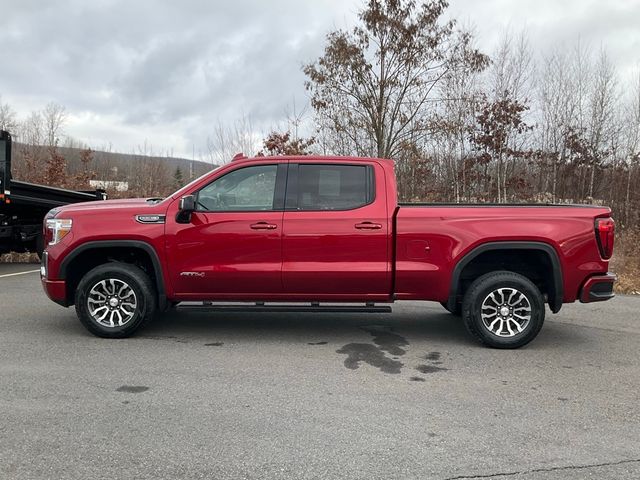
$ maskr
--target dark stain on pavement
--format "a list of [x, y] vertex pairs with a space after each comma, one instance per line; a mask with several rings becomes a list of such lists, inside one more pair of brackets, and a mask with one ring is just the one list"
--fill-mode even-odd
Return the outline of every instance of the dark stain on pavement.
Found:
[[373, 336], [373, 341], [374, 345], [366, 343], [352, 343], [345, 345], [336, 351], [336, 353], [348, 355], [343, 364], [350, 369], [357, 369], [360, 365], [363, 362], [379, 369], [384, 373], [399, 374], [404, 364], [399, 359], [399, 357], [406, 354], [406, 347], [410, 344], [405, 337], [393, 332], [392, 328], [384, 325], [367, 325], [359, 328]]
[[416, 370], [422, 373], [426, 374], [431, 373], [435, 373], [441, 371], [446, 371], [449, 369], [432, 365], [417, 365]]
[[308, 345], [314, 345], [312, 346], [319, 345], [325, 345], [329, 342], [325, 341], [321, 341], [319, 342], [308, 342]]
[[[404, 364], [397, 359], [406, 353], [405, 347], [410, 343], [403, 337], [393, 332], [390, 327], [379, 325], [369, 325], [361, 327], [361, 329], [373, 336], [373, 345], [365, 343], [350, 343], [337, 350], [336, 353], [348, 355], [343, 364], [350, 369], [357, 369], [362, 362], [366, 363], [379, 369], [384, 373], [399, 374]], [[392, 356], [387, 357], [387, 353]]]
[[441, 353], [437, 351], [433, 351], [426, 354], [423, 358], [431, 364], [426, 364], [418, 365], [414, 368], [418, 371], [424, 374], [428, 374], [433, 373], [450, 370], [447, 368], [437, 366], [440, 365], [444, 362], [440, 361], [441, 357]]
[[214, 342], [210, 343], [207, 343], [203, 345], [206, 346], [212, 346], [219, 347], [217, 346], [222, 346], [225, 344], [222, 342]]
[[151, 335], [147, 336], [143, 336], [137, 337], [135, 338], [144, 339], [165, 340], [174, 342], [179, 343], [190, 343], [190, 341], [185, 339], [176, 337], [176, 336], [154, 335]]
[[124, 385], [119, 387], [118, 387], [116, 391], [120, 392], [131, 393], [141, 393], [146, 391], [149, 390], [149, 387], [143, 386], [138, 386]]
[[361, 361], [379, 369], [384, 373], [399, 374], [404, 364], [401, 362], [388, 357], [384, 353], [381, 348], [374, 345], [362, 343], [350, 343], [337, 350], [336, 353], [348, 355], [344, 362], [345, 367], [354, 370], [359, 368]]
[[400, 356], [406, 353], [404, 347], [408, 346], [409, 342], [403, 337], [391, 331], [389, 327], [379, 326], [369, 326], [367, 327], [362, 327], [363, 330], [369, 333], [374, 337], [373, 342], [378, 346], [381, 351], [384, 351], [394, 356]]
[[440, 360], [441, 356], [441, 353], [436, 351], [432, 352], [431, 352], [425, 355], [425, 359], [427, 360], [436, 362], [436, 361]]
[[421, 377], [413, 376], [411, 378], [410, 376], [410, 381], [423, 382], [425, 382], [425, 379]]

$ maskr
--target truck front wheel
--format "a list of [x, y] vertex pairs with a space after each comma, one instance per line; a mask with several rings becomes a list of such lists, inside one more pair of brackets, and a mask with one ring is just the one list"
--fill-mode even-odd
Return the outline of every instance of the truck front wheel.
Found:
[[80, 322], [94, 335], [107, 338], [124, 338], [129, 336], [146, 324], [154, 317], [157, 309], [157, 301], [154, 287], [148, 275], [141, 269], [136, 266], [123, 263], [113, 262], [96, 267], [88, 272], [80, 281], [75, 294], [75, 308]]
[[537, 336], [544, 322], [545, 314], [544, 300], [538, 288], [527, 278], [517, 273], [506, 271], [496, 271], [481, 276], [472, 283], [464, 296], [462, 311], [462, 316], [468, 331], [486, 345], [495, 348], [507, 349], [518, 348], [527, 344]]

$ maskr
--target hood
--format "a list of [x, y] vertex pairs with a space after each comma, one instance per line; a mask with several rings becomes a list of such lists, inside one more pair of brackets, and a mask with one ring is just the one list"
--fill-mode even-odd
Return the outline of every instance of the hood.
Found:
[[132, 199], [119, 199], [98, 201], [75, 203], [55, 208], [55, 215], [60, 216], [61, 214], [78, 213], [95, 213], [108, 210], [133, 209], [137, 211], [143, 211], [147, 208], [153, 208], [158, 206], [156, 199], [138, 198]]

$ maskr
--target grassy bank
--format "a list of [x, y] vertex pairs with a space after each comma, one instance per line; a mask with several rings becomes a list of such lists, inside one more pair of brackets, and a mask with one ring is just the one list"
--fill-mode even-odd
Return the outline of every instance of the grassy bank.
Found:
[[10, 253], [6, 254], [0, 255], [0, 263], [39, 263], [39, 260], [36, 254], [32, 253]]
[[613, 258], [609, 269], [618, 275], [618, 281], [616, 284], [616, 292], [624, 294], [640, 294], [640, 231], [624, 231], [616, 234], [616, 238]]

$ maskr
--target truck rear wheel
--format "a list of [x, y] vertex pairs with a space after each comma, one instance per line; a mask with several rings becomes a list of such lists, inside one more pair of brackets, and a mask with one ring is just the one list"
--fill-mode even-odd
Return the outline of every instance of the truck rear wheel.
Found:
[[494, 348], [509, 349], [518, 348], [527, 344], [537, 336], [544, 322], [545, 314], [544, 300], [538, 288], [527, 278], [517, 273], [506, 271], [497, 271], [483, 275], [474, 281], [465, 294], [462, 309], [462, 316], [468, 331], [486, 345]]
[[92, 333], [97, 336], [107, 338], [124, 338], [129, 336], [149, 322], [155, 315], [157, 308], [157, 300], [154, 287], [148, 275], [141, 269], [136, 266], [123, 263], [113, 262], [96, 267], [88, 272], [81, 280], [77, 288], [75, 296], [75, 306], [78, 317], [82, 324]]

